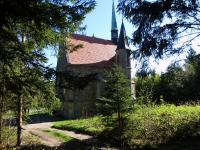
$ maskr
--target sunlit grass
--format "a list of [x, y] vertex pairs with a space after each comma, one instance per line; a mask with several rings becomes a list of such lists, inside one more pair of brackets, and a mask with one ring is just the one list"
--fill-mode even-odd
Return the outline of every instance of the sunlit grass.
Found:
[[101, 133], [101, 132], [105, 130], [106, 126], [105, 127], [104, 122], [102, 122], [103, 117], [101, 116], [94, 116], [96, 117], [92, 117], [87, 119], [84, 119], [70, 120], [55, 122], [53, 125], [53, 127], [59, 129], [66, 130], [70, 130], [74, 131], [88, 134], [92, 135], [96, 135]]
[[66, 142], [68, 142], [74, 139], [75, 138], [70, 137], [63, 133], [58, 131], [50, 130], [42, 130], [47, 133], [48, 133], [48, 134], [60, 139]]

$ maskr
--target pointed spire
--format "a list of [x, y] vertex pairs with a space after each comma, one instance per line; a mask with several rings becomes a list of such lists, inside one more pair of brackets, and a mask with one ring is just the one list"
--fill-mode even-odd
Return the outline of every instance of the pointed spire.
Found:
[[123, 49], [130, 50], [129, 43], [128, 45], [128, 40], [126, 34], [125, 27], [123, 22], [123, 18], [122, 21], [120, 32], [119, 39], [118, 40], [117, 49]]
[[116, 17], [115, 13], [114, 0], [113, 1], [112, 9], [112, 13], [111, 28], [111, 40], [116, 44], [117, 44], [118, 38], [118, 31]]
[[115, 11], [114, 0], [113, 0], [112, 11], [112, 23], [111, 30], [118, 30], [117, 26], [116, 17]]

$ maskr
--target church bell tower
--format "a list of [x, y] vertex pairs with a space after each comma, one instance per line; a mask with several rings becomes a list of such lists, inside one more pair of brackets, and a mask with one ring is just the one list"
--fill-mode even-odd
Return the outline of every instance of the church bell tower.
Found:
[[116, 18], [115, 11], [114, 1], [113, 0], [112, 11], [112, 15], [111, 30], [111, 39], [115, 45], [116, 44], [118, 43], [118, 31]]
[[128, 39], [127, 39], [125, 27], [123, 21], [122, 22], [120, 32], [119, 38], [118, 40], [116, 53], [117, 57], [117, 64], [121, 66], [123, 68], [129, 79], [131, 79], [131, 65], [130, 60], [131, 50], [129, 46]]

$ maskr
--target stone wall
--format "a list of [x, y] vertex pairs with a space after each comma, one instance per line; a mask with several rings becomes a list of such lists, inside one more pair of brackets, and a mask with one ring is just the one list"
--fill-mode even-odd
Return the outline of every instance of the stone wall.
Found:
[[68, 70], [72, 72], [76, 75], [78, 74], [80, 76], [85, 76], [89, 74], [97, 73], [97, 79], [88, 83], [87, 86], [82, 89], [79, 89], [77, 88], [73, 90], [69, 89], [59, 89], [60, 96], [62, 100], [62, 113], [64, 116], [64, 117], [72, 119], [73, 118], [88, 117], [93, 115], [96, 113], [95, 104], [96, 99], [100, 97], [103, 91], [104, 87], [103, 77], [105, 72], [105, 69], [101, 68], [97, 68], [84, 66], [80, 66], [76, 65], [78, 66], [68, 66]]

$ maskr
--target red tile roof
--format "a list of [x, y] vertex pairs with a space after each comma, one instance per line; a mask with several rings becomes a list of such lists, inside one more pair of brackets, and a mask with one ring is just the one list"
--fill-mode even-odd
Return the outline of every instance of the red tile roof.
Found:
[[71, 40], [71, 43], [75, 45], [82, 44], [83, 46], [83, 48], [81, 48], [76, 51], [69, 53], [69, 63], [73, 65], [86, 65], [100, 67], [106, 67], [111, 65], [116, 54], [115, 49], [116, 51], [117, 46], [112, 41], [108, 40], [101, 39], [99, 38], [80, 35], [75, 34]]

